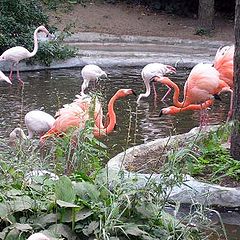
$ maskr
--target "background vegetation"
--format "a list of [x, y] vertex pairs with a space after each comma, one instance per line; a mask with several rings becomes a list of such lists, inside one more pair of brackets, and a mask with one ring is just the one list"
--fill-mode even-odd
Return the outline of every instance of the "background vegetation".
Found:
[[[38, 26], [43, 25], [50, 31], [48, 32], [54, 32], [56, 29], [48, 25], [48, 19], [47, 15], [45, 15], [42, 7], [39, 3], [39, 1], [33, 0], [2, 0], [0, 3], [0, 23], [1, 21], [0, 30], [0, 53], [1, 53], [8, 49], [15, 46], [23, 46], [30, 51], [34, 50], [33, 49], [33, 32]], [[40, 42], [39, 47], [38, 53], [31, 61], [37, 60], [44, 64], [49, 65], [54, 59], [58, 60], [68, 58], [75, 55], [74, 49], [67, 47], [62, 44], [63, 39], [68, 33], [67, 31], [61, 34], [56, 40]]]

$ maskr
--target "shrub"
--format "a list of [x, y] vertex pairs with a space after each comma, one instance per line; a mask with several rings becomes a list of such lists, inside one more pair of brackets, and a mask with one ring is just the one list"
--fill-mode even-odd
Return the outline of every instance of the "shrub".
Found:
[[[16, 46], [22, 46], [30, 50], [33, 49], [33, 33], [36, 28], [41, 25], [45, 25], [51, 33], [55, 29], [48, 25], [48, 17], [43, 11], [41, 6], [38, 1], [34, 0], [2, 0], [0, 3], [0, 23], [1, 21], [0, 30], [0, 54], [9, 48]], [[39, 50], [37, 56], [34, 58], [43, 63], [49, 65], [53, 59], [65, 59], [69, 57], [74, 56], [75, 51], [74, 50], [62, 45], [63, 38], [61, 36], [57, 41], [53, 41], [45, 42], [39, 45]]]

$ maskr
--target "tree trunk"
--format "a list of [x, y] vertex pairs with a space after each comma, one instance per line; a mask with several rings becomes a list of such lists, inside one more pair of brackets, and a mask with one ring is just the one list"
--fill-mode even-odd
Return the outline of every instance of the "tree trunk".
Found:
[[235, 13], [235, 28], [234, 26], [235, 33], [235, 44], [234, 65], [234, 89], [233, 110], [233, 119], [235, 123], [231, 138], [231, 145], [230, 149], [232, 157], [235, 159], [240, 160], [240, 121], [239, 123], [240, 117], [240, 0], [236, 0]]
[[214, 0], [199, 0], [198, 15], [199, 25], [199, 29], [200, 29], [204, 30], [208, 32], [214, 29]]

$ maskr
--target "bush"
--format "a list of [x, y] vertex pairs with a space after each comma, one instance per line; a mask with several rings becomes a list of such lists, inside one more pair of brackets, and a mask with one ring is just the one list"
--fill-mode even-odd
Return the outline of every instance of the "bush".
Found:
[[[43, 25], [51, 32], [56, 29], [48, 25], [48, 16], [44, 14], [41, 6], [38, 1], [34, 0], [2, 0], [0, 3], [0, 23], [1, 21], [0, 30], [0, 53], [1, 53], [10, 48], [16, 46], [22, 46], [26, 48], [30, 51], [33, 49], [33, 32], [38, 26]], [[53, 59], [65, 59], [74, 55], [75, 51], [62, 45], [63, 38], [59, 38], [58, 41], [45, 42], [45, 43], [39, 45], [39, 52], [35, 58], [42, 63], [49, 65]]]

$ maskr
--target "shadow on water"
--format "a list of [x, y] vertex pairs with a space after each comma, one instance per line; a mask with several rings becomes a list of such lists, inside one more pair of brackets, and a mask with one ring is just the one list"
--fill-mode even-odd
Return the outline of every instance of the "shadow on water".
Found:
[[[0, 116], [1, 125], [0, 134], [0, 138], [8, 138], [9, 134], [15, 127], [20, 126], [24, 128], [24, 115], [29, 111], [35, 109], [41, 109], [53, 115], [63, 104], [70, 103], [80, 91], [80, 85], [82, 84], [81, 69], [67, 69], [36, 72], [20, 73], [25, 83], [24, 88], [20, 87], [16, 80], [11, 87], [1, 81], [0, 88], [1, 107]], [[194, 127], [199, 126], [199, 112], [186, 112], [173, 116], [163, 116], [159, 118], [159, 113], [160, 109], [172, 104], [173, 90], [164, 103], [160, 101], [161, 97], [166, 93], [167, 89], [164, 85], [158, 85], [157, 89], [158, 95], [156, 103], [154, 103], [153, 93], [147, 98], [142, 99], [141, 104], [137, 106], [135, 97], [131, 96], [125, 99], [118, 101], [115, 107], [117, 118], [117, 127], [115, 131], [107, 137], [103, 139], [104, 143], [109, 147], [110, 157], [134, 145], [148, 142], [166, 136], [187, 132]], [[120, 88], [133, 88], [138, 95], [146, 90], [140, 75], [141, 69], [133, 68], [109, 68], [104, 70], [109, 74], [110, 81], [101, 81], [97, 86], [102, 94], [102, 102], [105, 114], [107, 109], [107, 103], [111, 96]], [[225, 95], [222, 102], [215, 102], [213, 107], [209, 110], [209, 124], [218, 124], [222, 123], [226, 120], [229, 107], [229, 96]], [[178, 84], [182, 89], [188, 74], [186, 71], [180, 71], [175, 75], [169, 77]], [[233, 227], [235, 232], [239, 233], [240, 227], [234, 227], [239, 224], [228, 225], [226, 222], [226, 226], [231, 233]], [[228, 239], [237, 239], [233, 233], [233, 238]]]

